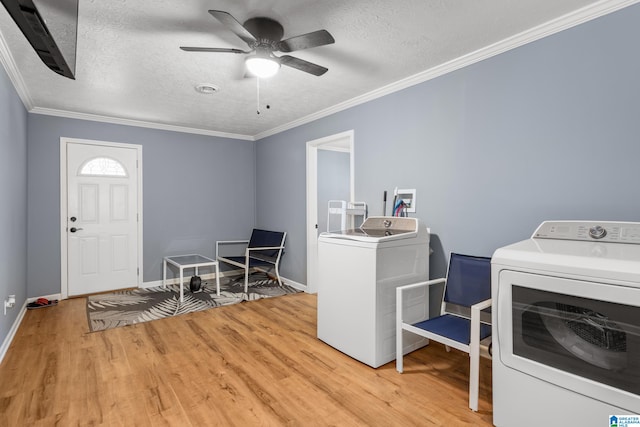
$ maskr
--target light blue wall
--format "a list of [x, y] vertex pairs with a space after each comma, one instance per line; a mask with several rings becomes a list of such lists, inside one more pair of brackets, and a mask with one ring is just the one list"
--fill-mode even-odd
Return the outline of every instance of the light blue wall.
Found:
[[[0, 262], [0, 345], [3, 343], [27, 297], [27, 165], [27, 113], [4, 69], [0, 66]], [[3, 309], [5, 299], [10, 295], [16, 295], [16, 306], [8, 311], [5, 317]]]
[[31, 114], [28, 118], [28, 148], [29, 184], [27, 192], [29, 201], [28, 234], [29, 272], [29, 297], [59, 293], [61, 289], [60, 266], [60, 137], [77, 138], [143, 145], [143, 221], [144, 283], [162, 279], [162, 258], [167, 255], [197, 252], [207, 256], [214, 256], [215, 240], [248, 238], [255, 221], [255, 171], [253, 142], [95, 122]]
[[[350, 153], [320, 149], [317, 152], [317, 169], [318, 183], [317, 187], [318, 219], [318, 228], [319, 232], [327, 231], [328, 211], [328, 204], [329, 200], [335, 200], [350, 201]], [[331, 222], [335, 229], [335, 225], [339, 223], [338, 217], [334, 215]]]
[[496, 248], [529, 237], [539, 223], [551, 219], [588, 219], [640, 221], [640, 57], [637, 53], [637, 42], [640, 38], [640, 5], [635, 5], [446, 75], [259, 141], [256, 145], [258, 210], [256, 219], [262, 226], [288, 229], [288, 256], [283, 262], [283, 275], [306, 284], [305, 165], [305, 142], [352, 129], [355, 133], [355, 199], [368, 202], [370, 212], [381, 212], [383, 190], [391, 194], [394, 187], [417, 189], [417, 216], [432, 229], [431, 277], [439, 277], [445, 273], [446, 254], [451, 251], [490, 256]]

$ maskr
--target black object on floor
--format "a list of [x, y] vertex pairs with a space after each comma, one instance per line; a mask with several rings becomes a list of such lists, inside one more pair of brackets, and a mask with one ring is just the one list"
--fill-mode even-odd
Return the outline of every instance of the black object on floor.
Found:
[[32, 310], [30, 309], [35, 309], [47, 307], [56, 305], [58, 304], [58, 300], [49, 300], [45, 298], [38, 298], [36, 301], [31, 303], [27, 304], [27, 309]]

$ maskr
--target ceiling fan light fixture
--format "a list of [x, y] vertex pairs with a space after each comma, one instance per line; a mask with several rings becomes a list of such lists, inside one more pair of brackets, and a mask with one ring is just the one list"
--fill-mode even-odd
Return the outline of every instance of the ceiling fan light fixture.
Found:
[[259, 55], [255, 55], [247, 58], [245, 62], [247, 68], [249, 72], [259, 78], [268, 78], [274, 76], [278, 71], [280, 67], [280, 63], [275, 58], [271, 57], [267, 57]]

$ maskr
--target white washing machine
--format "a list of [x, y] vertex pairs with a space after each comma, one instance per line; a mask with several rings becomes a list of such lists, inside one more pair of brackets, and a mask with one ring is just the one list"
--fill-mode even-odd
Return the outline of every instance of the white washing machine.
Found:
[[[414, 218], [400, 217], [368, 217], [359, 229], [320, 233], [318, 244], [318, 338], [344, 353], [364, 363], [376, 368], [395, 359], [395, 290], [399, 286], [429, 279], [429, 229]], [[413, 322], [428, 319], [429, 312], [428, 297], [423, 289], [410, 296], [405, 308], [405, 313], [409, 313]], [[405, 336], [405, 354], [427, 344], [427, 340], [412, 334]]]
[[622, 420], [639, 422], [624, 425], [640, 425], [640, 223], [618, 222], [550, 221], [541, 224], [530, 239], [498, 249], [492, 257], [493, 340], [493, 421], [497, 427], [556, 426], [609, 426], [611, 422]]

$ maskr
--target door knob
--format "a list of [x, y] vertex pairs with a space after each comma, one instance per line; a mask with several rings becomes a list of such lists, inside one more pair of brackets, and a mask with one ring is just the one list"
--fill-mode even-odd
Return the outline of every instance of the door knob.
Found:
[[73, 233], [77, 232], [75, 231], [83, 230], [83, 228], [81, 228], [71, 227], [69, 231]]

